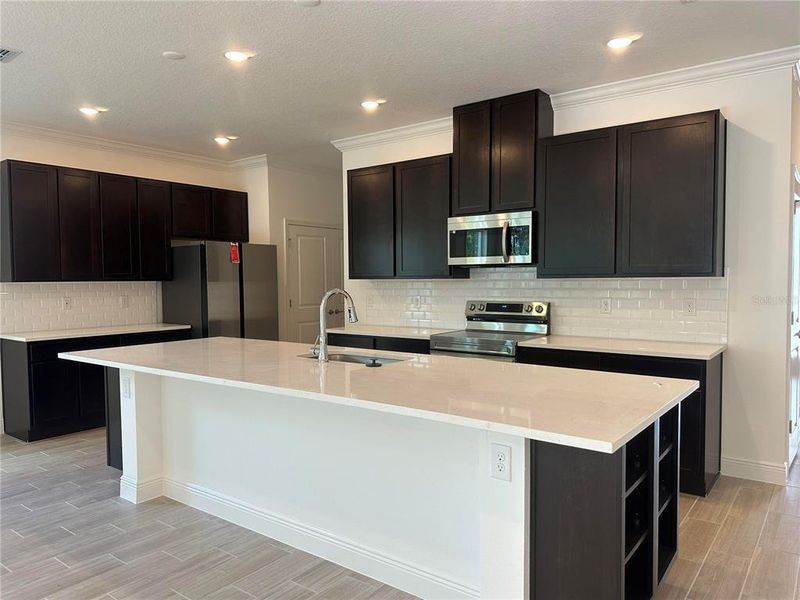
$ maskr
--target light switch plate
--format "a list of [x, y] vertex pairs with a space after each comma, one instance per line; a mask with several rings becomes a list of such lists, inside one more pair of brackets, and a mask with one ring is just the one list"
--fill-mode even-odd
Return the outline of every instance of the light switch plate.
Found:
[[491, 475], [493, 478], [505, 481], [511, 481], [511, 447], [503, 444], [495, 443], [490, 443], [491, 453]]

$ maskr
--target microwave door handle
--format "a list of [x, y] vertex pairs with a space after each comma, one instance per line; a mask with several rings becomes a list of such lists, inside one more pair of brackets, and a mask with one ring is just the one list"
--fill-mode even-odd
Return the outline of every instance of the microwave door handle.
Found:
[[508, 263], [510, 259], [509, 260], [508, 245], [508, 236], [509, 222], [505, 221], [503, 225], [502, 232], [502, 257], [504, 263]]

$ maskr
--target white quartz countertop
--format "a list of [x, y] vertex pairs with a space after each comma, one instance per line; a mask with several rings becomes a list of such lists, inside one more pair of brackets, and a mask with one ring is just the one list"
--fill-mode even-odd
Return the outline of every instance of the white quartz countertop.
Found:
[[154, 324], [143, 324], [71, 329], [36, 331], [0, 334], [0, 338], [14, 341], [27, 342], [35, 342], [74, 338], [130, 334], [170, 331], [174, 330], [189, 329], [190, 325], [159, 323]]
[[371, 336], [380, 337], [391, 337], [415, 339], [430, 339], [431, 335], [451, 331], [452, 329], [425, 328], [405, 326], [363, 325], [358, 324], [344, 327], [328, 328], [328, 333]]
[[[511, 434], [537, 440], [610, 453], [615, 451], [648, 425], [699, 387], [696, 381], [538, 366], [469, 358], [347, 350], [348, 353], [401, 358], [406, 360], [374, 369], [354, 363], [331, 362], [324, 364], [299, 356], [308, 352], [307, 344], [231, 338], [208, 338], [132, 347], [61, 353], [60, 358], [164, 376], [305, 398]], [[225, 394], [220, 392], [221, 411]]]
[[550, 335], [519, 343], [520, 347], [581, 351], [634, 355], [665, 357], [700, 360], [710, 360], [725, 351], [727, 346], [723, 344], [706, 344], [690, 342], [675, 342], [628, 339], [587, 337], [556, 335]]

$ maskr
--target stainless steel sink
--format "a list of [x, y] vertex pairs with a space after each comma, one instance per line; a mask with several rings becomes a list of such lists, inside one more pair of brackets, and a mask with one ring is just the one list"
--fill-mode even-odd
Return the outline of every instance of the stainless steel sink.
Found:
[[[360, 364], [370, 367], [379, 367], [385, 365], [404, 361], [409, 359], [392, 358], [364, 355], [337, 353], [329, 353], [328, 360], [332, 362], [344, 362]], [[318, 355], [311, 353], [299, 355], [300, 357], [318, 360]]]

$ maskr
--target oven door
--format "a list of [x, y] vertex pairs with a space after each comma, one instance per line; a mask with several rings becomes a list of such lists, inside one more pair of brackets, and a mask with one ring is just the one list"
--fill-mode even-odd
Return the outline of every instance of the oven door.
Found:
[[534, 238], [533, 215], [531, 211], [459, 217], [448, 218], [448, 264], [454, 266], [498, 265], [511, 264], [531, 264], [533, 259]]

